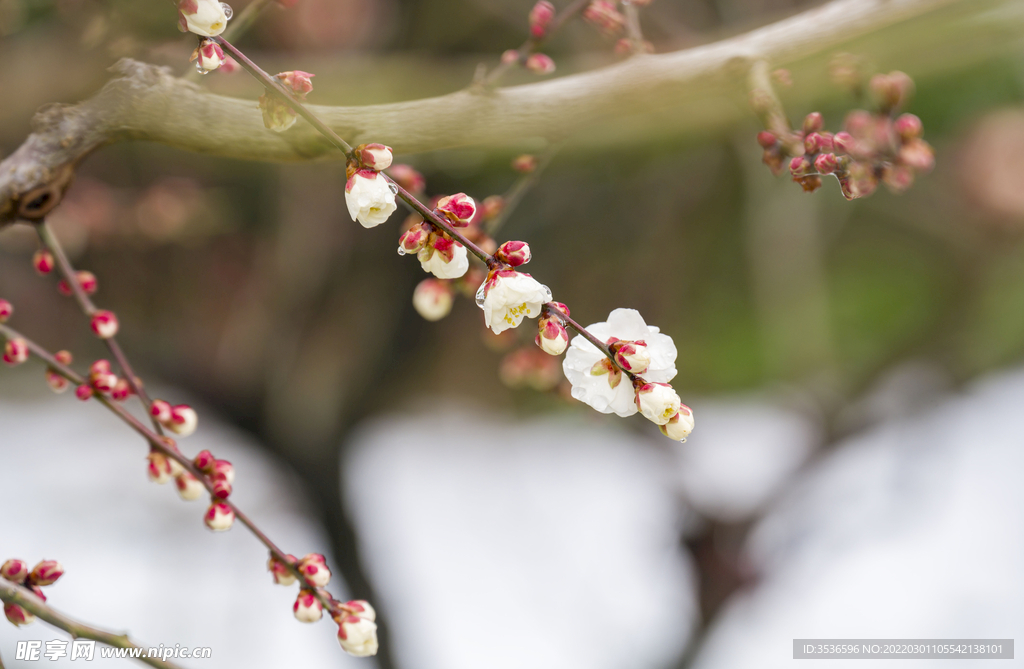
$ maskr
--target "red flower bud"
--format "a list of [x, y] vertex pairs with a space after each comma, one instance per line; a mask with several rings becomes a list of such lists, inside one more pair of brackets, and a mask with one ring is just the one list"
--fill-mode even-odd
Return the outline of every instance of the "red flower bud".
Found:
[[47, 275], [55, 268], [55, 261], [53, 256], [49, 251], [43, 250], [38, 250], [33, 257], [33, 265], [37, 273], [41, 275]]
[[13, 314], [13, 305], [8, 301], [4, 299], [0, 299], [0, 323], [6, 322]]
[[2, 359], [5, 363], [11, 366], [17, 366], [27, 361], [29, 357], [29, 351], [27, 343], [23, 338], [15, 338], [7, 341], [5, 345], [4, 353]]
[[112, 311], [102, 310], [93, 314], [91, 321], [91, 328], [95, 335], [102, 339], [108, 339], [114, 337], [117, 333], [119, 328], [119, 324], [116, 316]]
[[38, 586], [44, 586], [54, 584], [64, 573], [64, 568], [57, 560], [44, 560], [35, 565], [27, 580], [30, 584]]
[[499, 260], [507, 264], [512, 267], [517, 267], [528, 263], [532, 258], [530, 248], [525, 242], [519, 241], [509, 241], [504, 243], [497, 249], [496, 256]]

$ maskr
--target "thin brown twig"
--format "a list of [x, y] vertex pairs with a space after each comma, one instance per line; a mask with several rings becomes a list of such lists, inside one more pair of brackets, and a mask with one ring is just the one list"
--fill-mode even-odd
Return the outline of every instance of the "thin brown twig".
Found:
[[508, 62], [502, 62], [478, 82], [487, 87], [494, 86], [500, 78], [510, 70], [513, 65], [522, 65], [528, 56], [560, 30], [568, 20], [580, 13], [590, 4], [591, 0], [576, 0], [564, 10], [556, 15], [548, 25], [543, 35], [539, 39], [531, 35], [517, 50], [519, 57], [516, 61]]
[[[33, 224], [42, 243], [54, 256], [59, 271], [67, 283], [85, 315], [91, 318], [98, 310], [79, 282], [77, 275], [58, 239], [46, 222], [42, 220]], [[116, 339], [112, 337], [105, 339], [106, 345], [115, 359], [134, 394], [138, 397], [149, 415], [152, 402]], [[160, 435], [164, 434], [162, 428], [156, 419], [150, 415], [155, 431]]]
[[[125, 649], [144, 649], [130, 641], [127, 635], [119, 635], [86, 625], [70, 618], [54, 610], [28, 589], [0, 577], [0, 600], [9, 604], [16, 604], [38, 618], [71, 634], [73, 639], [81, 638], [93, 640], [108, 646]], [[156, 657], [148, 657], [147, 653], [143, 652], [136, 659], [151, 666], [163, 669], [180, 669], [180, 665], [175, 664]]]
[[[194, 463], [177, 450], [174, 440], [157, 434], [118, 403], [101, 393], [95, 393], [94, 397], [148, 442], [151, 447], [177, 462], [190, 474], [200, 481], [213, 497], [213, 484], [207, 476], [195, 467]], [[237, 519], [251, 531], [279, 562], [285, 565], [296, 576], [306, 589], [312, 590], [323, 606], [330, 612], [334, 612], [341, 604], [331, 596], [329, 592], [317, 586], [311, 581], [288, 559], [286, 554], [240, 509], [228, 499], [217, 499], [231, 508]], [[87, 384], [87, 380], [70, 368], [56, 360], [54, 356], [37, 343], [7, 325], [0, 324], [0, 334], [9, 340], [14, 339], [23, 339], [31, 353], [42, 360], [54, 371], [73, 383], [80, 385]]]

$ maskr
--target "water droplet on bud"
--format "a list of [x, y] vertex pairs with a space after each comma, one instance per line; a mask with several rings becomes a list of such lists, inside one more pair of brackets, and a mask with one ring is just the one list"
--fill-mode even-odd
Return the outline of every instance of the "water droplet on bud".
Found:
[[205, 75], [209, 73], [210, 70], [205, 69], [199, 64], [198, 60], [195, 64], [195, 66], [197, 73], [201, 75]]
[[229, 4], [225, 3], [221, 3], [221, 7], [224, 12], [227, 19], [230, 20], [233, 15], [233, 10]]
[[476, 293], [475, 298], [476, 305], [482, 309], [483, 309], [485, 298], [485, 293], [486, 281], [480, 287]]
[[399, 246], [397, 250], [398, 255], [403, 256], [407, 255], [407, 251], [401, 246]]

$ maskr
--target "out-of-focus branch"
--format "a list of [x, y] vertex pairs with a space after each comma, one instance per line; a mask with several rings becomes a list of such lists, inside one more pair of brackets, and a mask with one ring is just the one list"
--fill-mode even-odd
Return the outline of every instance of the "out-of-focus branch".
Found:
[[[85, 625], [69, 618], [46, 605], [42, 600], [27, 589], [0, 577], [0, 599], [5, 603], [18, 605], [36, 617], [71, 634], [73, 638], [82, 638], [96, 641], [111, 647], [126, 649], [141, 648], [132, 643], [126, 635], [118, 635]], [[179, 669], [179, 665], [157, 658], [148, 657], [144, 650], [137, 659], [145, 664], [162, 669]]]
[[[370, 141], [385, 142], [401, 154], [466, 146], [521, 147], [524, 139], [540, 137], [555, 140], [582, 134], [592, 143], [620, 144], [644, 137], [698, 130], [721, 129], [750, 113], [737, 101], [752, 63], [765, 59], [777, 67], [825, 56], [859, 38], [899, 24], [901, 38], [882, 42], [888, 57], [939, 52], [938, 59], [983, 36], [991, 48], [991, 30], [1018, 30], [1022, 19], [1010, 10], [1017, 0], [838, 0], [749, 33], [671, 54], [638, 56], [608, 68], [532, 84], [489, 91], [476, 87], [437, 98], [362, 107], [310, 107], [333, 131], [355, 144]], [[58, 203], [78, 161], [100, 146], [116, 141], [147, 140], [195, 151], [250, 160], [289, 161], [343, 158], [315, 128], [302, 122], [283, 134], [266, 130], [255, 101], [214, 95], [160, 68], [125, 59], [114, 67], [116, 77], [91, 99], [73, 106], [48, 106], [35, 117], [35, 131], [16, 152], [0, 163], [0, 227], [20, 216], [37, 221]]]

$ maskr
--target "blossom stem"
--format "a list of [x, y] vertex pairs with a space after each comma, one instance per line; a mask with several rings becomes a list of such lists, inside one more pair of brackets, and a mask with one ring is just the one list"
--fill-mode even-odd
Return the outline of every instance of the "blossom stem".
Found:
[[[60, 273], [68, 284], [75, 298], [87, 318], [96, 314], [97, 309], [78, 281], [77, 275], [57, 237], [45, 221], [45, 219], [33, 224], [41, 241], [53, 255]], [[152, 402], [145, 390], [139, 382], [137, 377], [125, 354], [113, 336], [104, 340], [113, 357], [114, 357], [134, 394], [139, 398], [145, 409], [149, 413]], [[163, 434], [162, 428], [153, 417], [152, 422], [157, 434]]]
[[529, 54], [560, 30], [567, 21], [581, 12], [590, 4], [591, 0], [576, 0], [560, 13], [556, 15], [548, 25], [543, 35], [539, 38], [531, 36], [517, 49], [520, 58], [512, 62], [502, 62], [479, 82], [488, 87], [494, 86], [500, 78], [510, 70], [513, 65], [520, 65], [524, 63]]
[[[96, 641], [105, 645], [117, 648], [132, 649], [141, 648], [130, 641], [127, 635], [119, 635], [80, 623], [54, 610], [28, 589], [0, 577], [0, 601], [19, 606], [31, 614], [55, 627], [67, 632], [75, 639], [82, 638]], [[143, 651], [136, 659], [151, 666], [166, 669], [179, 669], [179, 665], [154, 657], [149, 657]]]
[[[212, 496], [214, 491], [213, 483], [206, 475], [195, 467], [194, 463], [179, 452], [170, 438], [157, 434], [119, 404], [101, 393], [96, 393], [94, 397], [148, 442], [152, 448], [177, 462], [190, 474], [202, 483]], [[339, 603], [325, 590], [317, 586], [290, 561], [285, 553], [240, 509], [228, 499], [220, 499], [219, 501], [229, 506], [239, 521], [249, 529], [277, 560], [286, 565], [307, 589], [312, 590], [324, 607], [331, 612], [337, 610]], [[49, 352], [38, 344], [7, 325], [0, 324], [0, 334], [9, 340], [19, 338], [25, 341], [30, 353], [44, 361], [52, 370], [73, 383], [80, 385], [87, 384], [87, 380], [59, 361]]]
[[607, 344], [599, 340], [591, 333], [558, 307], [553, 301], [545, 304], [548, 309], [558, 314], [561, 319], [569, 326], [595, 346], [601, 352], [634, 383], [638, 377], [634, 374], [620, 365]]
[[804, 152], [801, 144], [794, 136], [784, 108], [774, 89], [771, 80], [770, 66], [766, 59], [761, 58], [754, 61], [751, 65], [748, 77], [752, 105], [766, 129], [773, 133], [786, 151], [787, 156], [800, 155]]

